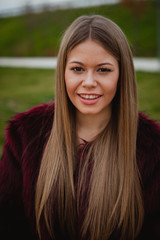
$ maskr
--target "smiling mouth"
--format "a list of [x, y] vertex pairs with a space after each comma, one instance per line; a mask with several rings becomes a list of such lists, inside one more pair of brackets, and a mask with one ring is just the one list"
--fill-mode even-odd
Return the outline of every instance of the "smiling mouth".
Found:
[[78, 94], [81, 98], [89, 100], [97, 99], [97, 98], [101, 97], [101, 95], [89, 94]]

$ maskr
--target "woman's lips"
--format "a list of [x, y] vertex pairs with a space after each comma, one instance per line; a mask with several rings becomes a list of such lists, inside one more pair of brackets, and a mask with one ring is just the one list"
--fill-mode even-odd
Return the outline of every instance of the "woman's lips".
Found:
[[93, 104], [97, 103], [102, 95], [92, 93], [90, 94], [85, 93], [82, 93], [78, 94], [79, 99], [85, 104]]

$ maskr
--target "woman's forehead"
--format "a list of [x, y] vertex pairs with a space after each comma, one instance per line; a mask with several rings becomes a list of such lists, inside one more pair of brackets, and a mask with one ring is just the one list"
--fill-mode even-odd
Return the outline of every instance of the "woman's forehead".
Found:
[[69, 52], [67, 57], [67, 61], [71, 63], [78, 62], [79, 62], [87, 64], [88, 62], [92, 62], [96, 64], [107, 63], [114, 65], [116, 62], [117, 64], [117, 59], [107, 50], [99, 43], [95, 41], [89, 39], [77, 45]]

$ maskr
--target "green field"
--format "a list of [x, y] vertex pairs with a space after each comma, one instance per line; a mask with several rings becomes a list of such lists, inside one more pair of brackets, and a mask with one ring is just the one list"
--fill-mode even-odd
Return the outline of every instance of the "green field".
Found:
[[[2, 146], [4, 142], [3, 136], [4, 134], [4, 129], [8, 121], [15, 113], [22, 112], [37, 104], [48, 102], [54, 100], [54, 85], [55, 71], [53, 70], [36, 69], [4, 68], [0, 68], [0, 125], [0, 156], [2, 151]], [[138, 91], [139, 99], [139, 110], [147, 113], [150, 117], [160, 121], [160, 97], [159, 93], [160, 85], [160, 73], [151, 73], [137, 72]]]
[[[128, 39], [135, 56], [142, 56], [153, 57], [157, 56], [157, 13], [156, 0], [149, 1], [144, 1], [144, 8], [140, 11], [138, 6], [135, 13], [131, 9], [121, 4], [113, 5], [108, 5], [84, 8], [52, 11], [44, 11], [43, 13], [35, 14], [31, 13], [21, 16], [5, 18], [0, 18], [0, 56], [53, 56], [57, 55], [61, 35], [69, 24], [77, 17], [84, 14], [99, 14], [108, 17], [117, 23], [122, 28]], [[139, 11], [141, 13], [139, 17], [136, 16]]]

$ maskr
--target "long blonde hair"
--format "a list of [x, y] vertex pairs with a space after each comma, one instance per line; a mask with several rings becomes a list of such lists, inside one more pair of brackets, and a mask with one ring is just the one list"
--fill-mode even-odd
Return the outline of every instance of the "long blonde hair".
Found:
[[[107, 240], [115, 230], [119, 231], [122, 239], [134, 239], [139, 232], [141, 228], [143, 220], [143, 203], [141, 193], [141, 187], [136, 160], [136, 144], [138, 113], [137, 106], [137, 95], [136, 80], [131, 51], [125, 36], [119, 27], [112, 21], [102, 16], [96, 15], [90, 16], [81, 16], [72, 23], [65, 33], [61, 42], [57, 63], [55, 95], [55, 109], [53, 125], [49, 138], [44, 151], [36, 187], [35, 206], [36, 218], [39, 235], [41, 234], [40, 224], [41, 218], [45, 219], [46, 226], [50, 234], [54, 239], [54, 230], [53, 217], [55, 208], [53, 204], [57, 203], [58, 220], [62, 230], [66, 229], [71, 239], [76, 239], [76, 220], [79, 215], [79, 204], [84, 201], [86, 208], [80, 231], [82, 236], [89, 234], [87, 239], [92, 240]], [[85, 160], [85, 164], [81, 165], [81, 173], [78, 180], [77, 193], [75, 193], [74, 178], [77, 157], [76, 136], [76, 127], [75, 110], [67, 95], [64, 76], [67, 56], [70, 51], [77, 45], [87, 39], [91, 39], [101, 44], [104, 48], [115, 56], [119, 63], [119, 68], [120, 74], [117, 91], [112, 103], [112, 113], [110, 121], [106, 127], [88, 147], [88, 153]], [[92, 172], [90, 178], [88, 189], [88, 199], [83, 199], [89, 163], [92, 162]]]

